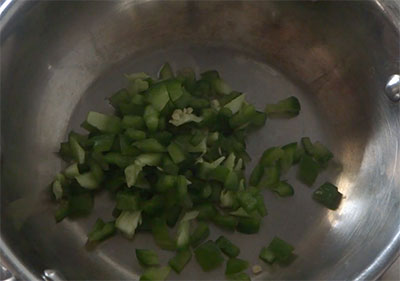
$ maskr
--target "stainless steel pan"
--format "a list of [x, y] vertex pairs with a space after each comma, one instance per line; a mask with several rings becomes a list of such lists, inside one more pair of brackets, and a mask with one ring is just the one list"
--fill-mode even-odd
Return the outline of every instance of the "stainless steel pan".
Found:
[[[131, 242], [116, 236], [89, 253], [84, 247], [86, 235], [97, 215], [74, 221], [68, 220], [56, 225], [53, 218], [54, 206], [48, 198], [47, 187], [53, 176], [63, 165], [55, 153], [70, 128], [76, 129], [88, 110], [111, 111], [104, 98], [124, 85], [123, 73], [145, 71], [155, 75], [160, 64], [169, 61], [176, 68], [189, 66], [201, 71], [212, 68], [218, 69], [233, 88], [247, 93], [249, 99], [262, 110], [264, 104], [292, 95], [299, 97], [303, 108], [300, 117], [289, 120], [270, 120], [265, 127], [250, 138], [248, 149], [254, 160], [267, 146], [299, 140], [303, 135], [326, 143], [335, 153], [335, 164], [319, 178], [320, 182], [328, 179], [337, 185], [345, 197], [338, 211], [328, 211], [310, 200], [311, 189], [296, 183], [294, 198], [282, 200], [265, 193], [270, 215], [264, 220], [260, 235], [229, 235], [234, 242], [241, 245], [243, 256], [255, 265], [259, 249], [276, 234], [294, 244], [299, 257], [289, 268], [268, 267], [255, 279], [342, 280], [346, 279], [361, 280], [377, 279], [400, 252], [400, 114], [398, 77], [394, 76], [384, 92], [390, 76], [399, 73], [399, 1], [208, 1], [177, 1], [121, 0], [100, 2], [84, 1], [20, 1], [13, 3], [4, 11], [1, 21], [1, 263], [17, 278], [28, 280], [57, 278], [58, 273], [66, 279], [136, 279], [141, 270], [134, 257], [134, 247], [155, 247], [149, 235], [139, 235]], [[172, 275], [172, 279], [214, 280], [223, 278], [222, 270], [205, 275], [193, 261], [181, 276]], [[104, 218], [110, 215], [112, 206], [104, 193], [96, 200], [95, 212]], [[212, 235], [216, 236], [221, 231], [214, 229]], [[292, 173], [289, 180], [296, 182]]]

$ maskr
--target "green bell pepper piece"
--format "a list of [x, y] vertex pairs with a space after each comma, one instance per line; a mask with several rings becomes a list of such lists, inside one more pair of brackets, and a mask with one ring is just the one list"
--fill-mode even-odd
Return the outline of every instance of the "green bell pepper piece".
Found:
[[90, 159], [88, 164], [89, 164], [90, 171], [94, 176], [98, 183], [99, 184], [103, 181], [104, 177], [104, 173], [102, 168], [95, 160], [91, 159]]
[[159, 113], [153, 106], [149, 105], [145, 107], [143, 117], [146, 126], [150, 132], [154, 132], [158, 129], [159, 119]]
[[229, 169], [223, 166], [218, 166], [215, 168], [210, 170], [208, 174], [208, 179], [213, 180], [215, 180], [222, 183], [225, 183], [230, 173]]
[[127, 136], [125, 135], [121, 135], [121, 133], [118, 137], [119, 141], [120, 149], [122, 155], [127, 156], [136, 156], [140, 154], [141, 152], [138, 148], [131, 145], [132, 140]]
[[80, 134], [73, 131], [71, 131], [68, 136], [68, 139], [71, 140], [72, 138], [76, 140], [83, 148], [87, 148], [89, 144], [88, 137], [87, 135]]
[[284, 153], [279, 161], [280, 169], [281, 173], [283, 174], [287, 172], [293, 164], [294, 162], [294, 156], [296, 152], [297, 148], [297, 143], [295, 142], [286, 145], [282, 147], [282, 149], [284, 152]]
[[232, 114], [234, 114], [238, 112], [241, 108], [245, 99], [245, 95], [243, 94], [241, 94], [226, 104], [225, 103], [224, 108], [227, 108], [231, 110]]
[[95, 174], [92, 172], [88, 172], [75, 176], [75, 178], [79, 184], [81, 186], [87, 189], [95, 189], [99, 187], [99, 181]]
[[235, 230], [236, 226], [238, 225], [238, 221], [237, 220], [234, 216], [217, 214], [212, 219], [213, 222], [217, 225], [228, 230], [232, 230], [231, 231]]
[[196, 209], [197, 210], [199, 211], [198, 219], [201, 220], [208, 220], [213, 218], [217, 215], [217, 211], [215, 207], [210, 203], [204, 203], [204, 204], [197, 206]]
[[196, 79], [196, 75], [193, 69], [189, 67], [185, 67], [177, 71], [177, 79], [180, 81], [184, 81], [195, 82]]
[[166, 222], [169, 227], [173, 228], [176, 224], [182, 211], [182, 207], [178, 205], [174, 205], [173, 207], [169, 208], [166, 212]]
[[260, 252], [259, 257], [262, 260], [267, 263], [272, 264], [275, 260], [275, 256], [273, 252], [268, 248], [267, 247], [263, 247]]
[[229, 214], [234, 216], [237, 217], [250, 217], [252, 216], [248, 213], [247, 212], [244, 208], [241, 207], [237, 209], [236, 210], [229, 213]]
[[314, 154], [313, 155], [316, 161], [323, 167], [325, 167], [329, 161], [333, 158], [333, 154], [321, 143], [317, 141], [313, 145], [313, 150]]
[[162, 267], [151, 267], [147, 269], [146, 270], [141, 276], [140, 279], [140, 281], [162, 281], [166, 279], [170, 272], [170, 267], [166, 266]]
[[259, 194], [254, 195], [257, 201], [257, 208], [256, 208], [259, 215], [263, 217], [267, 215], [267, 213], [268, 213], [264, 202], [264, 198], [263, 195]]
[[161, 160], [162, 156], [162, 154], [158, 153], [145, 153], [136, 157], [135, 162], [142, 164], [140, 165], [154, 166], [158, 166]]
[[340, 204], [341, 200], [343, 196], [338, 190], [338, 188], [332, 184], [328, 182], [327, 182], [322, 185], [316, 190], [314, 192], [312, 196], [313, 199], [328, 208], [332, 210], [336, 210]]
[[213, 270], [218, 267], [223, 263], [224, 259], [219, 249], [213, 241], [209, 240], [201, 245], [195, 249], [195, 256], [197, 261], [203, 270], [207, 272]]
[[250, 264], [246, 261], [238, 258], [230, 258], [227, 262], [225, 273], [225, 275], [229, 275], [241, 272], [247, 269], [249, 265]]
[[212, 80], [220, 78], [220, 76], [217, 70], [210, 70], [206, 71], [200, 74], [203, 79], [208, 81], [212, 81]]
[[169, 96], [165, 83], [161, 82], [161, 83], [156, 84], [150, 88], [147, 92], [146, 97], [146, 101], [154, 107], [154, 109], [158, 111], [158, 112], [162, 111], [170, 99]]
[[171, 175], [178, 175], [179, 171], [179, 166], [174, 163], [171, 158], [167, 155], [166, 154], [163, 158], [162, 162], [161, 167], [164, 173]]
[[189, 101], [189, 106], [196, 110], [200, 110], [205, 108], [209, 108], [210, 107], [210, 103], [208, 99], [192, 97]]
[[237, 193], [233, 191], [225, 190], [224, 189], [221, 193], [220, 198], [220, 204], [222, 208], [231, 208], [236, 204], [237, 198]]
[[271, 188], [271, 189], [281, 197], [286, 197], [293, 196], [294, 192], [293, 188], [290, 184], [285, 181], [281, 181], [276, 185]]
[[254, 106], [244, 103], [239, 111], [234, 115], [230, 118], [229, 123], [231, 128], [235, 129], [241, 127], [247, 126], [253, 119], [257, 114], [256, 110], [255, 110]]
[[60, 145], [59, 154], [62, 159], [67, 162], [74, 158], [73, 154], [72, 153], [71, 147], [69, 142], [62, 142]]
[[140, 225], [141, 221], [141, 211], [122, 211], [115, 223], [115, 227], [125, 236], [130, 239], [132, 239], [138, 226]]
[[[138, 94], [142, 92], [147, 90], [149, 87], [149, 82], [139, 78], [129, 82], [128, 89], [129, 95], [132, 102], [132, 98], [140, 96]], [[137, 103], [137, 100], [134, 100], [134, 103]], [[142, 104], [142, 101], [141, 103], [138, 104]], [[123, 105], [122, 103], [121, 105]]]
[[166, 150], [166, 148], [162, 145], [155, 139], [154, 138], [151, 138], [142, 140], [136, 142], [132, 144], [141, 150], [141, 151], [145, 152], [154, 153], [158, 153], [165, 152]]
[[158, 192], [165, 192], [175, 187], [177, 182], [177, 177], [172, 175], [161, 175], [158, 179], [158, 180], [155, 187]]
[[94, 134], [99, 133], [99, 130], [91, 125], [86, 122], [88, 121], [83, 121], [80, 126], [80, 127], [84, 129], [90, 133]]
[[185, 249], [177, 252], [177, 253], [174, 257], [170, 259], [168, 263], [171, 268], [177, 273], [180, 274], [184, 268], [189, 262], [191, 260], [192, 254], [190, 250], [191, 249]]
[[204, 222], [200, 222], [202, 221], [198, 222], [196, 227], [195, 229], [190, 236], [190, 242], [191, 246], [195, 248], [205, 240], [207, 239], [210, 233], [210, 231], [208, 225]]
[[293, 164], [295, 164], [299, 163], [304, 154], [306, 153], [303, 147], [302, 146], [298, 146], [293, 156]]
[[165, 205], [165, 201], [164, 197], [159, 194], [156, 194], [150, 199], [144, 202], [143, 201], [142, 208], [144, 213], [148, 215], [152, 216], [158, 213], [163, 209]]
[[283, 240], [275, 236], [267, 248], [263, 248], [260, 254], [260, 258], [269, 263], [271, 263], [275, 261], [277, 261], [281, 263], [286, 263], [291, 261], [294, 255], [293, 253], [294, 247]]
[[211, 183], [211, 193], [209, 197], [210, 201], [216, 203], [218, 203], [220, 200], [221, 193], [222, 191], [222, 186], [218, 183], [215, 182]]
[[[150, 136], [152, 137], [158, 141], [161, 144], [165, 146], [168, 146], [171, 142], [173, 138], [173, 134], [167, 131], [161, 131], [161, 127], [159, 127], [159, 129], [160, 131], [154, 133]], [[165, 118], [162, 117], [161, 116], [159, 125], [161, 125], [161, 121], [165, 119]]]
[[105, 160], [103, 154], [101, 152], [97, 152], [93, 151], [90, 156], [91, 156], [91, 158], [97, 162], [104, 171], [108, 171], [109, 169], [109, 165]]
[[227, 190], [238, 190], [239, 186], [239, 178], [236, 172], [232, 170], [231, 170], [225, 180], [224, 184], [224, 188]]
[[242, 217], [238, 219], [237, 230], [239, 232], [246, 234], [251, 234], [258, 233], [260, 228], [261, 220], [259, 217], [253, 217], [245, 218], [247, 217]]
[[200, 196], [205, 199], [206, 199], [211, 196], [212, 190], [211, 184], [210, 183], [206, 183], [202, 189], [201, 192]]
[[80, 174], [79, 170], [78, 165], [79, 164], [75, 163], [67, 167], [64, 171], [65, 176], [70, 179], [72, 179], [79, 175]]
[[254, 168], [250, 176], [250, 177], [249, 181], [250, 185], [254, 186], [258, 186], [261, 180], [264, 173], [264, 166], [259, 163]]
[[175, 239], [171, 238], [165, 220], [161, 218], [153, 218], [152, 225], [152, 229], [153, 237], [155, 242], [161, 249], [168, 250], [172, 251], [176, 249], [176, 243]]
[[160, 80], [169, 79], [174, 77], [173, 71], [169, 63], [167, 61], [161, 68], [159, 74], [159, 78]]
[[79, 143], [77, 139], [74, 137], [70, 137], [69, 140], [70, 145], [71, 149], [71, 153], [73, 157], [79, 164], [83, 164], [85, 161], [85, 151]]
[[130, 187], [134, 186], [138, 178], [139, 174], [142, 170], [144, 165], [143, 165], [139, 162], [135, 161], [135, 163], [130, 165], [127, 167], [126, 167], [124, 171], [126, 179], [127, 186]]
[[135, 251], [137, 259], [141, 265], [145, 266], [146, 267], [151, 266], [155, 266], [159, 265], [159, 261], [157, 253], [155, 251], [147, 249], [136, 249]]
[[131, 140], [135, 141], [138, 141], [146, 139], [146, 132], [141, 130], [139, 130], [132, 128], [128, 128], [127, 130], [126, 128], [125, 135], [128, 136]]
[[167, 147], [167, 150], [172, 160], [175, 164], [178, 164], [185, 160], [186, 157], [185, 156], [184, 152], [181, 147], [177, 143], [173, 142]]
[[61, 221], [66, 217], [68, 216], [69, 208], [69, 202], [65, 200], [61, 200], [61, 201], [58, 208], [55, 213], [55, 217], [56, 223], [60, 222]]
[[92, 147], [94, 152], [105, 152], [110, 151], [112, 146], [114, 142], [115, 135], [113, 134], [105, 134], [101, 135], [97, 135], [89, 139], [90, 142], [94, 144], [93, 145]]
[[113, 95], [109, 98], [110, 104], [116, 109], [118, 108], [120, 104], [127, 103], [129, 102], [130, 98], [127, 89], [122, 89], [118, 91]]
[[250, 124], [252, 128], [253, 129], [257, 129], [263, 127], [265, 124], [267, 117], [266, 113], [257, 111], [256, 112], [253, 117]]
[[177, 183], [176, 181], [177, 189], [177, 194], [179, 201], [180, 202], [181, 202], [183, 207], [191, 207], [186, 204], [188, 203], [192, 203], [187, 201], [189, 200], [190, 202], [190, 196], [189, 198], [187, 186], [188, 182], [186, 178], [184, 176], [180, 175], [177, 178]]
[[265, 168], [263, 176], [258, 186], [261, 186], [270, 188], [277, 184], [279, 182], [280, 178], [280, 170], [277, 164], [276, 166], [272, 166], [268, 167]]
[[309, 186], [313, 185], [319, 173], [320, 167], [320, 165], [309, 156], [308, 155], [304, 155], [301, 159], [299, 164], [298, 173], [298, 178], [305, 184]]
[[303, 147], [307, 153], [308, 154], [311, 156], [315, 155], [314, 154], [314, 147], [312, 143], [310, 138], [308, 137], [303, 137], [302, 139], [301, 137], [301, 142]]
[[263, 154], [260, 160], [260, 164], [265, 167], [273, 166], [282, 158], [284, 154], [284, 150], [278, 147], [273, 147], [268, 149], [263, 153]]
[[224, 236], [220, 236], [216, 241], [216, 243], [217, 245], [224, 254], [231, 258], [237, 257], [240, 253], [240, 249]]
[[131, 191], [121, 191], [117, 193], [116, 198], [116, 208], [123, 211], [135, 211], [139, 210], [139, 198], [138, 194]]
[[145, 123], [143, 117], [139, 116], [129, 115], [125, 115], [122, 120], [122, 124], [123, 128], [131, 128], [139, 130], [143, 130], [146, 128]]
[[183, 94], [183, 91], [181, 82], [177, 80], [173, 79], [166, 81], [166, 85], [169, 96], [169, 98], [173, 103], [179, 99]]
[[110, 115], [108, 115], [96, 112], [90, 111], [88, 115], [86, 120], [88, 124], [96, 128], [100, 131], [106, 133], [112, 133], [116, 134], [120, 132], [122, 127], [122, 125], [121, 121], [118, 117]]
[[223, 163], [223, 165], [229, 169], [230, 171], [234, 170], [236, 156], [235, 155], [232, 151], [228, 156]]
[[205, 222], [199, 221], [201, 222], [198, 222], [196, 227], [190, 236], [190, 245], [194, 248], [195, 248], [199, 245], [205, 240], [207, 239], [207, 238], [210, 234], [210, 230], [208, 226]]
[[246, 212], [250, 213], [256, 209], [258, 205], [258, 202], [254, 195], [247, 191], [241, 191], [237, 193], [237, 198], [240, 205], [242, 207], [246, 210]]
[[115, 165], [119, 167], [120, 168], [125, 168], [134, 162], [134, 158], [130, 157], [132, 156], [122, 155], [121, 153], [113, 152], [108, 152], [103, 156], [104, 160], [106, 163]]
[[178, 226], [177, 233], [177, 239], [176, 244], [177, 242], [177, 248], [180, 249], [186, 248], [189, 245], [190, 241], [190, 221], [196, 218], [199, 212], [197, 211], [192, 211], [186, 213], [180, 222]]
[[282, 100], [275, 104], [267, 104], [265, 108], [265, 110], [266, 114], [270, 117], [294, 117], [298, 115], [301, 109], [301, 107], [299, 101], [296, 97], [292, 96], [290, 97]]
[[60, 200], [63, 196], [63, 188], [61, 182], [58, 180], [54, 180], [52, 184], [52, 191], [54, 196], [57, 201]]
[[226, 105], [238, 97], [242, 95], [242, 93], [236, 91], [232, 91], [232, 92], [226, 95], [219, 97], [218, 96], [218, 100], [221, 106], [225, 106]]
[[213, 89], [214, 89], [217, 94], [226, 95], [232, 92], [232, 90], [228, 84], [220, 78], [219, 78], [211, 80], [211, 85]]
[[[124, 104], [120, 104], [119, 106], [119, 110], [122, 114], [123, 115], [131, 115], [142, 116], [144, 112], [144, 106], [142, 103], [138, 104], [135, 102], [131, 101], [130, 103]], [[137, 95], [138, 97], [140, 96], [138, 95]]]
[[115, 233], [115, 229], [114, 222], [109, 222], [105, 223], [102, 219], [97, 219], [97, 220], [92, 230], [88, 235], [88, 242], [90, 243], [103, 241], [111, 236]]

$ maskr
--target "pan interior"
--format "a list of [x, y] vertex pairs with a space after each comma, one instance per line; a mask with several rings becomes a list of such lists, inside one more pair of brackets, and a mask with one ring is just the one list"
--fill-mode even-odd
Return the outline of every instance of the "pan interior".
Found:
[[[255, 279], [355, 279], [387, 251], [395, 251], [390, 246], [398, 239], [400, 215], [398, 209], [400, 198], [399, 152], [398, 143], [400, 136], [399, 108], [389, 102], [383, 94], [385, 79], [396, 71], [398, 34], [370, 2], [286, 2], [282, 1], [240, 2], [123, 1], [93, 2], [40, 2], [22, 11], [23, 15], [5, 27], [2, 39], [2, 159], [1, 214], [3, 239], [30, 271], [39, 275], [46, 268], [56, 269], [67, 279], [134, 279], [142, 272], [134, 256], [134, 248], [156, 248], [150, 234], [138, 234], [132, 242], [117, 236], [89, 252], [84, 247], [87, 233], [97, 218], [111, 219], [112, 203], [105, 192], [98, 195], [92, 217], [75, 220], [66, 220], [56, 226], [53, 218], [54, 206], [49, 200], [48, 185], [64, 164], [54, 153], [71, 129], [80, 131], [80, 125], [89, 110], [112, 112], [106, 98], [125, 85], [124, 74], [143, 71], [155, 76], [161, 64], [167, 61], [175, 68], [192, 67], [197, 73], [215, 68], [233, 89], [246, 93], [248, 101], [262, 111], [265, 105], [293, 95], [299, 98], [303, 110], [297, 118], [267, 120], [266, 126], [249, 137], [247, 149], [253, 160], [247, 167], [247, 174], [267, 147], [298, 141], [306, 135], [327, 145], [335, 155], [334, 163], [320, 175], [314, 188], [326, 181], [336, 184], [345, 197], [337, 212], [329, 211], [311, 200], [312, 190], [297, 181], [295, 167], [286, 178], [295, 188], [295, 197], [282, 199], [265, 190], [265, 200], [269, 212], [258, 235], [229, 233], [213, 228], [211, 238], [217, 238], [222, 232], [241, 248], [240, 257], [250, 261], [251, 265], [263, 263], [257, 259], [260, 248], [277, 235], [295, 246], [298, 259], [289, 267], [263, 266], [264, 272]], [[193, 260], [181, 275], [172, 274], [171, 279], [217, 280], [223, 278], [223, 269], [205, 274]], [[172, 253], [163, 252], [159, 255], [166, 264]]]

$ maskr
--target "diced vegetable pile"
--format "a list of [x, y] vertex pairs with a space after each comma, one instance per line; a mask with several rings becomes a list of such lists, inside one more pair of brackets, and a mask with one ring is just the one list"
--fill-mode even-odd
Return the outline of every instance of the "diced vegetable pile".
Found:
[[[171, 269], [180, 274], [193, 255], [203, 271], [210, 271], [222, 265], [227, 257], [225, 276], [231, 280], [250, 280], [245, 271], [249, 266], [248, 262], [239, 258], [240, 249], [223, 235], [215, 241], [207, 240], [210, 233], [209, 224], [233, 231], [249, 234], [257, 233], [267, 212], [263, 192], [266, 188], [281, 197], [294, 196], [294, 188], [283, 177], [293, 165], [298, 164], [298, 179], [310, 187], [334, 155], [324, 146], [305, 137], [299, 142], [266, 149], [248, 180], [245, 176], [245, 166], [251, 160], [246, 151], [246, 139], [251, 132], [264, 126], [267, 117], [296, 117], [300, 111], [300, 104], [297, 98], [289, 97], [275, 104], [267, 104], [264, 111], [259, 111], [245, 100], [245, 94], [234, 91], [223, 81], [217, 71], [208, 71], [201, 74], [198, 80], [192, 69], [182, 69], [175, 74], [168, 63], [161, 68], [157, 81], [144, 73], [126, 74], [129, 84], [108, 99], [115, 110], [114, 116], [91, 111], [81, 126], [88, 131], [87, 135], [70, 132], [67, 142], [61, 143], [60, 156], [69, 163], [67, 168], [56, 176], [52, 186], [52, 191], [59, 205], [55, 215], [56, 221], [87, 215], [92, 211], [95, 194], [102, 189], [107, 189], [115, 200], [115, 207], [112, 213], [116, 220], [106, 222], [99, 218], [88, 236], [88, 243], [93, 245], [110, 237], [117, 231], [128, 238], [133, 238], [137, 231], [151, 231], [156, 245], [162, 249], [177, 252], [165, 267], [161, 265], [156, 252], [138, 247], [136, 251], [137, 260], [145, 269], [140, 280], [162, 280], [167, 277]], [[268, 263], [288, 263], [295, 257], [292, 246], [276, 236], [269, 245], [260, 249], [259, 258]], [[342, 195], [332, 183], [325, 183], [313, 193], [313, 199], [332, 210], [338, 208]], [[257, 265], [252, 268], [256, 275], [262, 269]]]

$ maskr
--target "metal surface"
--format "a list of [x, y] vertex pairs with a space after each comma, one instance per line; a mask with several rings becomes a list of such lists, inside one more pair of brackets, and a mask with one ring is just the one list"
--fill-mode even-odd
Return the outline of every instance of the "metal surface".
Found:
[[400, 101], [400, 75], [396, 74], [390, 77], [386, 85], [385, 89], [386, 93], [390, 100], [394, 101], [392, 102], [396, 102]]
[[5, 281], [14, 281], [16, 280], [12, 273], [6, 268], [0, 264], [0, 280]]
[[58, 271], [51, 269], [45, 269], [42, 277], [44, 280], [45, 281], [60, 281], [65, 280], [65, 278], [61, 276], [61, 275]]
[[400, 280], [400, 258], [397, 258], [397, 259], [387, 270], [379, 279], [381, 281], [387, 281]]
[[[216, 68], [233, 88], [247, 93], [249, 100], [262, 109], [264, 104], [292, 95], [299, 96], [303, 110], [298, 118], [287, 120], [269, 120], [265, 128], [253, 135], [249, 140], [248, 151], [255, 161], [267, 146], [297, 141], [305, 135], [327, 144], [335, 154], [335, 164], [318, 178], [317, 185], [328, 179], [336, 184], [345, 197], [338, 211], [332, 212], [313, 202], [310, 197], [312, 190], [297, 182], [293, 171], [288, 177], [295, 187], [296, 196], [286, 199], [274, 198], [274, 194], [264, 193], [269, 212], [258, 235], [226, 234], [242, 248], [241, 257], [259, 264], [257, 253], [275, 234], [295, 245], [298, 258], [289, 268], [269, 267], [263, 264], [264, 273], [254, 279], [341, 280], [347, 279], [362, 280], [376, 279], [391, 263], [399, 253], [400, 241], [400, 106], [387, 100], [384, 89], [389, 76], [399, 71], [399, 29], [392, 24], [398, 22], [398, 10], [387, 10], [394, 4], [389, 1], [334, 1], [292, 2], [282, 1], [241, 2], [125, 1], [15, 2], [1, 19], [1, 130], [2, 134], [1, 215], [1, 239], [2, 263], [21, 279], [30, 280], [41, 277], [44, 269], [51, 268], [57, 270], [67, 279], [135, 279], [142, 272], [134, 257], [134, 248], [156, 248], [148, 234], [139, 234], [132, 242], [117, 236], [89, 253], [84, 247], [87, 232], [98, 216], [109, 220], [112, 207], [106, 194], [100, 194], [95, 205], [95, 216], [74, 221], [68, 220], [56, 225], [53, 218], [54, 206], [49, 199], [47, 186], [63, 164], [55, 154], [70, 128], [77, 129], [88, 110], [112, 111], [104, 99], [124, 84], [123, 73], [145, 71], [155, 75], [160, 64], [169, 60], [175, 68], [190, 66], [199, 71]], [[171, 279], [217, 280], [223, 278], [223, 269], [205, 275], [193, 261], [180, 276], [172, 274]], [[161, 252], [162, 261], [166, 262], [171, 253]], [[221, 231], [213, 228], [212, 237], [216, 237]]]

